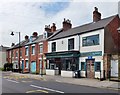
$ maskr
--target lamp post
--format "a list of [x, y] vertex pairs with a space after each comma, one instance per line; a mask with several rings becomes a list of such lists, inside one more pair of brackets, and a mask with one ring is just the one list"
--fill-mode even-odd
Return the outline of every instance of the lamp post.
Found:
[[[20, 73], [20, 32], [15, 32], [16, 33], [18, 33], [19, 35], [19, 49], [18, 62], [19, 67], [18, 72]], [[14, 36], [14, 33], [13, 31], [11, 31], [11, 35]]]

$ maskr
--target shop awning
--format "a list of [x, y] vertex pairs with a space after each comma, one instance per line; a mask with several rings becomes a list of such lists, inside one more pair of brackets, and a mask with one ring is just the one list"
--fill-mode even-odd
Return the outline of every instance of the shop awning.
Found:
[[79, 57], [80, 55], [79, 51], [66, 51], [64, 52], [56, 52], [48, 53], [44, 54], [46, 55], [46, 58], [64, 58], [67, 57], [65, 58], [75, 57]]

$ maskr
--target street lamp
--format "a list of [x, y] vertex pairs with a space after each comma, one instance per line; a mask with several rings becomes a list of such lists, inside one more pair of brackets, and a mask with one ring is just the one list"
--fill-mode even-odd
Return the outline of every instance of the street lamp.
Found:
[[[20, 73], [20, 32], [15, 32], [16, 33], [18, 33], [19, 35], [19, 50], [18, 61], [19, 69], [18, 70]], [[11, 35], [14, 36], [14, 35], [14, 31], [11, 31]]]

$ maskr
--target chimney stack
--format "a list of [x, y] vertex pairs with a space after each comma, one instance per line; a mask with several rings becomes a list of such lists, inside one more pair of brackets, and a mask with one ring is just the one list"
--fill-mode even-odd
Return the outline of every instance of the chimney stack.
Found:
[[63, 31], [65, 31], [71, 28], [72, 26], [71, 22], [68, 18], [67, 21], [64, 17], [63, 26]]
[[51, 32], [50, 25], [45, 25], [45, 31], [50, 32]]
[[51, 32], [52, 32], [56, 31], [56, 27], [54, 22], [53, 25], [51, 27]]
[[26, 35], [25, 38], [26, 42], [27, 41], [29, 37]]
[[33, 32], [33, 37], [37, 37], [38, 33], [37, 32]]
[[98, 8], [97, 7], [93, 7], [96, 9], [93, 11], [93, 22], [97, 22], [97, 21], [101, 20], [101, 13], [98, 12]]

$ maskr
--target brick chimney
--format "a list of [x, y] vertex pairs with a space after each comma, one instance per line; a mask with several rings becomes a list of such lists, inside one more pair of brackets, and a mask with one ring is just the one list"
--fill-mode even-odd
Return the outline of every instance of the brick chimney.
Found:
[[29, 37], [29, 36], [26, 35], [25, 37], [25, 41], [27, 41]]
[[98, 8], [96, 7], [94, 7], [95, 10], [93, 12], [93, 22], [97, 22], [97, 21], [101, 20], [101, 13], [98, 12]]
[[63, 31], [65, 31], [71, 28], [72, 26], [71, 22], [68, 18], [67, 21], [64, 17], [63, 26]]
[[51, 30], [50, 25], [45, 25], [45, 31], [50, 32], [51, 32]]
[[38, 33], [37, 32], [33, 32], [33, 37], [37, 37]]
[[56, 31], [56, 27], [54, 22], [53, 25], [51, 27], [51, 32], [52, 32]]

